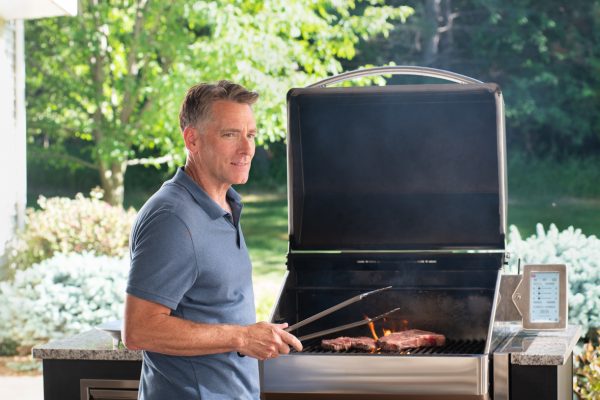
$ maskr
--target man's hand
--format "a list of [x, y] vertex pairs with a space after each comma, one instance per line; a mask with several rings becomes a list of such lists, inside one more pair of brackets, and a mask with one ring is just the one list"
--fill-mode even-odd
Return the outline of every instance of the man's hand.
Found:
[[146, 350], [171, 355], [195, 356], [209, 354], [224, 353], [234, 351], [262, 360], [276, 357], [280, 354], [287, 354], [290, 350], [289, 346], [293, 346], [297, 351], [302, 351], [302, 346], [298, 338], [283, 330], [289, 325], [285, 324], [274, 324], [263, 322], [248, 326], [221, 324], [203, 324], [171, 316], [170, 309], [162, 305], [138, 298], [128, 294], [126, 300], [123, 338], [127, 348], [134, 350]]
[[283, 330], [289, 325], [287, 323], [281, 324], [275, 324], [264, 322], [258, 323], [245, 327], [242, 334], [242, 344], [238, 351], [239, 353], [263, 360], [270, 358], [275, 358], [282, 354], [288, 354], [291, 346], [298, 351], [302, 351], [302, 344], [295, 336]]

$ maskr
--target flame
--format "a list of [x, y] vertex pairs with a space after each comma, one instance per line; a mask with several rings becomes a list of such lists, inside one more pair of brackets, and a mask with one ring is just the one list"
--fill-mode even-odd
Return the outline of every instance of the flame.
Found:
[[[374, 323], [372, 321], [368, 323], [369, 328], [371, 332], [372, 336], [375, 339], [373, 340], [378, 340], [379, 337], [377, 335], [375, 331]], [[366, 315], [364, 315], [364, 319], [368, 320], [370, 318]]]
[[394, 332], [393, 331], [394, 327], [390, 328], [386, 328], [386, 324], [388, 320], [389, 319], [385, 318], [383, 320], [383, 324], [382, 328], [383, 336], [387, 336]]
[[[389, 328], [385, 326], [388, 319], [384, 318], [383, 321], [383, 325], [381, 331], [382, 332], [381, 336], [378, 336], [375, 330], [374, 322], [369, 322], [368, 324], [372, 337], [377, 340], [381, 337], [388, 336], [394, 332], [401, 331], [405, 331], [409, 329], [409, 320], [402, 320], [401, 325], [401, 329], [397, 329], [396, 324], [392, 324], [393, 326]], [[365, 320], [370, 318], [366, 315], [364, 315]]]

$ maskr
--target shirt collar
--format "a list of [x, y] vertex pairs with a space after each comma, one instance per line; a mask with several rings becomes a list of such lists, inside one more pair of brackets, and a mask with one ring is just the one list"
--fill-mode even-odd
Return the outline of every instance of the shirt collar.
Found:
[[[182, 186], [191, 194], [194, 199], [206, 212], [213, 220], [229, 214], [219, 206], [191, 177], [184, 172], [184, 168], [180, 166], [171, 181]], [[230, 204], [235, 217], [238, 219], [242, 208], [241, 196], [230, 186], [226, 194], [227, 199], [231, 200]]]

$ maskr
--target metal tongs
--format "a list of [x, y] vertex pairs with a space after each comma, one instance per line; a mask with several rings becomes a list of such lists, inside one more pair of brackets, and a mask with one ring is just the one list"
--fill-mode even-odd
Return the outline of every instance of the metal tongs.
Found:
[[[386, 287], [367, 292], [353, 297], [305, 319], [285, 329], [288, 332], [292, 331], [315, 321], [356, 302], [360, 301], [369, 296], [392, 288], [392, 286]], [[399, 310], [401, 308], [396, 308], [387, 312], [375, 317], [324, 330], [309, 334], [298, 338], [301, 342], [307, 340], [344, 330], [368, 324], [383, 318]]]

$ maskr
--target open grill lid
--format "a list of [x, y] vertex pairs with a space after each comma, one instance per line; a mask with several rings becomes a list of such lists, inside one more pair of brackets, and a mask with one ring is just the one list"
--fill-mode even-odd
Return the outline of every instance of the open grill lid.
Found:
[[290, 250], [314, 251], [319, 250], [349, 251], [354, 250], [418, 250], [505, 249], [505, 199], [506, 195], [503, 100], [499, 87], [494, 84], [474, 84], [470, 83], [372, 87], [311, 88], [291, 89], [288, 94], [288, 178]]

